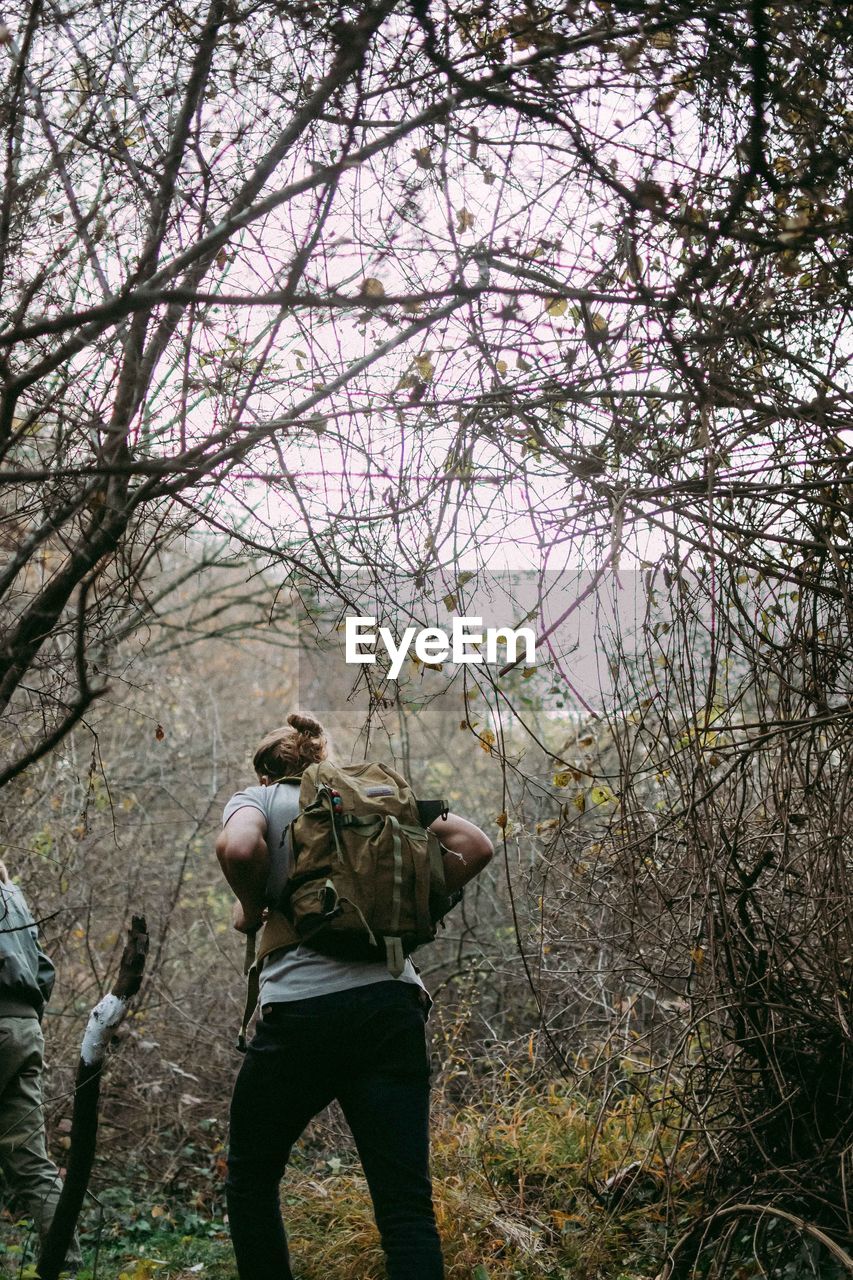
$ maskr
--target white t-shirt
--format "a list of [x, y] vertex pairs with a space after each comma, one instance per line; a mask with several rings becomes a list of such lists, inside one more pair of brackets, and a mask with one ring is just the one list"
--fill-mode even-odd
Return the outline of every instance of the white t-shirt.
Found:
[[[260, 1005], [303, 999], [378, 982], [393, 980], [413, 983], [425, 989], [411, 959], [407, 958], [402, 974], [394, 980], [383, 961], [346, 960], [322, 954], [302, 944], [291, 949], [273, 951], [263, 960], [260, 974]], [[266, 895], [268, 902], [277, 901], [293, 867], [292, 852], [285, 838], [286, 831], [298, 812], [298, 786], [289, 782], [249, 787], [231, 797], [224, 810], [223, 827], [240, 808], [253, 807], [263, 814], [267, 823], [266, 841], [272, 860]]]

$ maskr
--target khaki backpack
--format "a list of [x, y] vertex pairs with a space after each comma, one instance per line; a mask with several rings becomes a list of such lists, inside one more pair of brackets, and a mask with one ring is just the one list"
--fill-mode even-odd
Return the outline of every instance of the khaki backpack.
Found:
[[[277, 781], [300, 782], [299, 813], [285, 834], [293, 849], [294, 865], [279, 902], [271, 906], [259, 940], [257, 963], [274, 950], [303, 943], [322, 953], [348, 959], [384, 961], [393, 978], [402, 974], [406, 956], [419, 946], [434, 939], [438, 922], [459, 897], [447, 893], [440, 842], [420, 821], [426, 809], [433, 809], [429, 822], [447, 809], [442, 802], [420, 802], [420, 807], [404, 777], [380, 762], [341, 766], [325, 761], [307, 767], [300, 778], [284, 778]], [[257, 965], [251, 967], [247, 1009], [250, 1017], [257, 999]], [[244, 1046], [248, 1018], [244, 1018], [240, 1047]], [[247, 954], [254, 962], [253, 945]]]

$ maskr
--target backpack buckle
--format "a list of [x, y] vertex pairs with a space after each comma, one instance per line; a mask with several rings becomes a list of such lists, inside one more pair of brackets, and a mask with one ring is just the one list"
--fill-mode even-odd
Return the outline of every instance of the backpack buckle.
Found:
[[401, 938], [394, 936], [385, 936], [384, 940], [386, 952], [386, 965], [392, 977], [399, 978], [405, 968], [405, 958]]

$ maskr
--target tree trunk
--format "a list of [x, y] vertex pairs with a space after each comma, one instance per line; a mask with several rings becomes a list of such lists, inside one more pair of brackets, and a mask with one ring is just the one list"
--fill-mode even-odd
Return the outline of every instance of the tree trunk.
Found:
[[111, 991], [103, 997], [90, 1014], [82, 1046], [76, 1080], [71, 1132], [71, 1141], [64, 1184], [52, 1223], [44, 1240], [36, 1270], [42, 1280], [57, 1280], [66, 1258], [86, 1192], [95, 1155], [101, 1073], [109, 1041], [126, 1014], [130, 1000], [137, 992], [141, 983], [149, 939], [144, 917], [134, 916], [122, 956], [118, 976]]

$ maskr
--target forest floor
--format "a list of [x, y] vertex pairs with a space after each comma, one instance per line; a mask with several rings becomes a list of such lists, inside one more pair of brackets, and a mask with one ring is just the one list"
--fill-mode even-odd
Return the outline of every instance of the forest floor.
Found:
[[[602, 1110], [564, 1084], [505, 1082], [504, 1097], [486, 1105], [452, 1107], [442, 1098], [434, 1114], [432, 1162], [436, 1211], [449, 1280], [585, 1280], [650, 1280], [657, 1275], [680, 1224], [696, 1211], [697, 1189], [675, 1169], [693, 1163], [658, 1107], [653, 1123], [646, 1095], [627, 1092]], [[221, 1203], [221, 1172], [208, 1183], [209, 1200], [150, 1194], [104, 1184], [109, 1165], [102, 1164], [93, 1183], [101, 1208], [87, 1211], [83, 1226], [85, 1265], [79, 1280], [231, 1280], [236, 1272]], [[283, 1205], [295, 1273], [302, 1280], [383, 1280], [384, 1264], [366, 1187], [355, 1155], [346, 1145], [313, 1140], [297, 1148], [283, 1186]], [[25, 1280], [33, 1274], [25, 1230], [7, 1215], [0, 1231], [0, 1274]], [[621, 1185], [605, 1184], [625, 1170]]]

